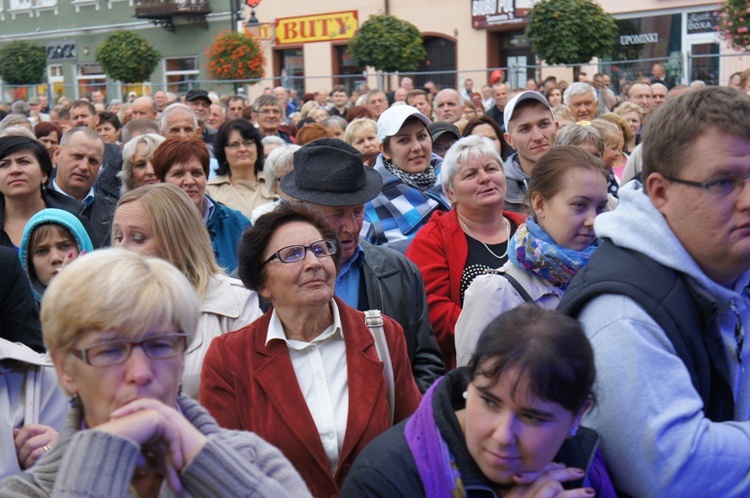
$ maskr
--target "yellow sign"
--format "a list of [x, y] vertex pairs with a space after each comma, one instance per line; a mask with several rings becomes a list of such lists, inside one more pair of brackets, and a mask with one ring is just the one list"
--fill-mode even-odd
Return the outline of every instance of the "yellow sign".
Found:
[[252, 26], [245, 24], [245, 34], [251, 34], [255, 38], [259, 40], [269, 41], [272, 40], [272, 28], [270, 23], [259, 23], [258, 25]]
[[299, 44], [313, 42], [341, 40], [349, 39], [353, 37], [358, 28], [358, 22], [357, 11], [340, 12], [308, 16], [294, 17], [277, 19], [275, 31], [277, 45]]

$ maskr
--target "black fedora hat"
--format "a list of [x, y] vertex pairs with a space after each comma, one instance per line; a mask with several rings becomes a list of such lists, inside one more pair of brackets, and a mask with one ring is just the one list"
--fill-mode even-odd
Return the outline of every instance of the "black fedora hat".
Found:
[[360, 152], [340, 139], [324, 138], [312, 142], [302, 147], [294, 153], [293, 159], [294, 169], [281, 180], [280, 187], [283, 192], [296, 199], [326, 206], [353, 206], [365, 203], [373, 199], [381, 192], [383, 183], [381, 175], [374, 170], [363, 165], [363, 158]]

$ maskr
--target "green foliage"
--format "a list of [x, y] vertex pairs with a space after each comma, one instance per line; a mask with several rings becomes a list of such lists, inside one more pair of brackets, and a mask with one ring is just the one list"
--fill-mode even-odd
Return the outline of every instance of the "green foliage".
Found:
[[529, 24], [527, 28], [527, 34], [532, 44], [532, 51], [539, 57], [550, 64], [565, 64], [584, 63], [595, 57], [601, 57], [611, 54], [618, 32], [614, 19], [602, 9], [600, 5], [592, 0], [542, 0], [535, 4], [529, 14]]
[[218, 34], [211, 46], [207, 47], [205, 54], [208, 60], [207, 68], [211, 76], [220, 80], [253, 80], [251, 84], [257, 83], [264, 75], [265, 58], [261, 47], [257, 40], [251, 36], [233, 31], [225, 31]]
[[414, 25], [387, 14], [370, 16], [361, 26], [349, 45], [348, 50], [358, 66], [371, 66], [378, 70], [389, 72], [409, 72], [417, 70], [421, 61], [425, 59], [427, 55], [420, 32]]
[[0, 49], [0, 75], [5, 83], [12, 85], [19, 85], [38, 84], [44, 82], [46, 65], [46, 53], [44, 47], [32, 43], [27, 41], [13, 41]]
[[720, 22], [719, 29], [723, 38], [735, 49], [739, 51], [746, 51], [750, 50], [750, 6], [747, 0], [724, 0], [718, 11], [720, 18]]
[[105, 73], [110, 79], [126, 83], [136, 83], [147, 81], [161, 59], [161, 54], [143, 38], [136, 34], [125, 30], [118, 30], [109, 35], [103, 44], [96, 49], [95, 56], [96, 61], [100, 63]]

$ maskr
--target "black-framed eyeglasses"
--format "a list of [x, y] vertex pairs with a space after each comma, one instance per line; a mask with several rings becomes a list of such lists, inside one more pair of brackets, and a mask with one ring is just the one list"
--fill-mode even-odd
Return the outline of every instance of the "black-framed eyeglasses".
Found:
[[69, 351], [85, 363], [95, 367], [103, 367], [121, 364], [127, 361], [131, 354], [133, 348], [137, 346], [142, 348], [147, 357], [158, 360], [172, 358], [183, 354], [187, 347], [187, 336], [184, 332], [154, 336], [138, 341], [110, 341], [79, 349], [70, 347]]
[[293, 245], [284, 247], [272, 255], [262, 263], [261, 268], [277, 258], [283, 263], [294, 263], [303, 260], [306, 256], [308, 249], [318, 258], [329, 257], [336, 253], [337, 249], [335, 241], [331, 239], [323, 239], [312, 243], [308, 246], [302, 245]]
[[245, 140], [247, 141], [237, 142], [233, 142], [229, 143], [225, 146], [226, 148], [234, 150], [235, 149], [239, 149], [242, 145], [246, 148], [251, 148], [255, 146], [256, 145], [254, 141], [252, 140]]
[[724, 196], [737, 195], [744, 187], [746, 180], [750, 178], [750, 174], [728, 174], [710, 178], [704, 182], [691, 181], [669, 176], [664, 176], [668, 181], [686, 185], [703, 189], [718, 196]]

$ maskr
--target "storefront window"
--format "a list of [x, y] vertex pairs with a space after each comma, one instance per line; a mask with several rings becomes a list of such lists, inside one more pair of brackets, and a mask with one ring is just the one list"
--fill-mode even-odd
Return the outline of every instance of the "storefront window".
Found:
[[353, 60], [353, 58], [347, 51], [348, 45], [339, 45], [334, 47], [334, 74], [338, 75], [334, 81], [334, 85], [344, 85], [350, 95], [353, 90], [358, 88], [361, 83], [366, 81], [363, 76], [364, 68], [356, 65]]
[[107, 97], [106, 76], [100, 64], [96, 63], [77, 64], [77, 83], [78, 97], [86, 97], [90, 98], [93, 91], [98, 90], [103, 92], [105, 96], [105, 101], [109, 100]]
[[301, 96], [304, 92], [304, 60], [302, 47], [294, 49], [278, 50], [275, 53], [277, 62], [276, 66], [278, 73], [276, 76], [280, 78], [280, 85], [288, 89], [296, 89]]
[[48, 80], [51, 86], [53, 100], [56, 102], [65, 92], [63, 72], [63, 66], [58, 64], [48, 66]]
[[167, 91], [179, 94], [185, 93], [196, 85], [192, 83], [198, 79], [199, 73], [197, 57], [178, 57], [174, 58], [169, 58], [165, 59], [165, 76]]

